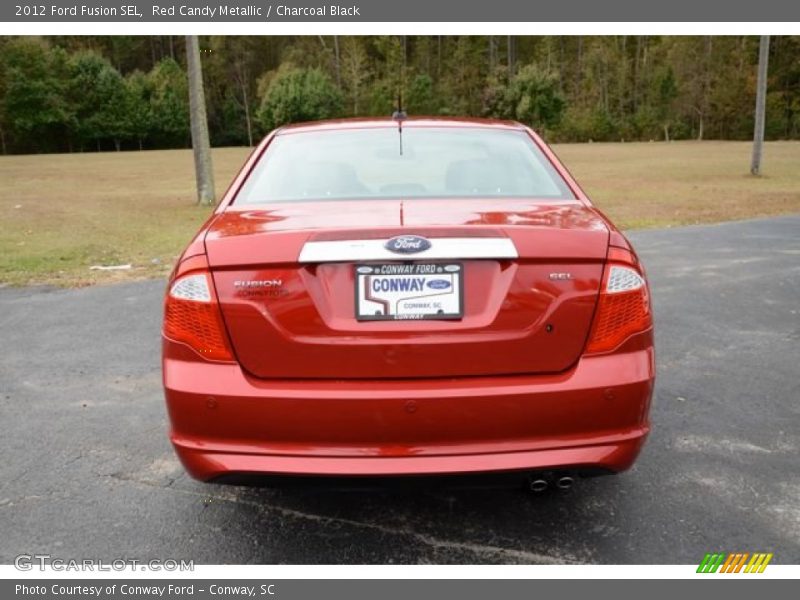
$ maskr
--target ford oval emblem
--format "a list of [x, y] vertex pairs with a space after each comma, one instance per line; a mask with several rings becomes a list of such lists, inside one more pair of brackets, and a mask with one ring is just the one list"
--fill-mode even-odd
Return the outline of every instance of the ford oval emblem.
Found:
[[434, 279], [436, 280], [431, 280], [427, 282], [427, 286], [432, 289], [443, 290], [447, 289], [451, 287], [450, 281], [443, 279]]
[[424, 237], [413, 235], [402, 235], [391, 238], [387, 241], [384, 246], [389, 251], [400, 254], [410, 254], [422, 252], [428, 250], [432, 245], [430, 241]]

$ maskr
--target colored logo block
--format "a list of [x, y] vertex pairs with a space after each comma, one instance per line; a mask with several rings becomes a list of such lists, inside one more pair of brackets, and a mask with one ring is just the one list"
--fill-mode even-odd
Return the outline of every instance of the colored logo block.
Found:
[[763, 573], [773, 556], [773, 553], [707, 553], [699, 565], [696, 572], [701, 573]]

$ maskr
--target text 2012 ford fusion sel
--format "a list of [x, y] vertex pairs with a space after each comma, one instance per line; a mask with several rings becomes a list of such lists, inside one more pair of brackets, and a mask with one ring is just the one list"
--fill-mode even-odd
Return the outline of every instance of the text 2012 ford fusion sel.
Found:
[[332, 121], [287, 127], [271, 133], [252, 154], [214, 213], [185, 250], [168, 283], [163, 330], [163, 370], [172, 442], [187, 471], [198, 479], [223, 481], [242, 474], [353, 476], [519, 473], [540, 486], [569, 483], [576, 474], [619, 472], [631, 466], [647, 437], [654, 376], [653, 332], [649, 292], [642, 265], [625, 237], [598, 211], [548, 147], [533, 131], [517, 123], [475, 120], [389, 119]]

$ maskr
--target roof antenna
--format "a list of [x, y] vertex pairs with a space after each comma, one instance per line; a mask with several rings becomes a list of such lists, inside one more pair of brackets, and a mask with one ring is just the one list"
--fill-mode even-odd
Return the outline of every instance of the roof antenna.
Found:
[[402, 127], [402, 121], [407, 119], [407, 114], [402, 106], [402, 90], [398, 91], [397, 109], [393, 112], [392, 117], [393, 120], [398, 121], [399, 127]]
[[407, 113], [403, 110], [402, 103], [402, 90], [398, 90], [398, 94], [397, 109], [393, 112], [392, 117], [398, 124], [399, 144], [399, 148], [400, 156], [404, 155], [403, 154], [402, 127], [403, 121], [407, 119]]

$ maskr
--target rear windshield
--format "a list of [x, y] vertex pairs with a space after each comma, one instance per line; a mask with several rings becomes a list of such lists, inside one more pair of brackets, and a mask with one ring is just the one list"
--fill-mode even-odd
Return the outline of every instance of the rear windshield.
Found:
[[508, 130], [484, 129], [425, 128], [405, 127], [400, 135], [398, 128], [383, 128], [289, 133], [276, 136], [238, 194], [236, 203], [247, 204], [333, 199], [377, 199], [522, 197], [566, 199], [575, 198], [549, 161], [525, 132]]

